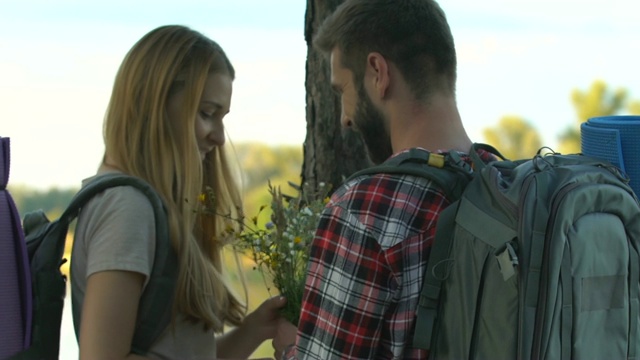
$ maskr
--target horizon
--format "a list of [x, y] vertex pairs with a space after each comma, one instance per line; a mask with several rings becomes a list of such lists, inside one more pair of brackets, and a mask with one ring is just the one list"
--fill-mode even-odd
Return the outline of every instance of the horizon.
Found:
[[[1, 136], [12, 138], [11, 186], [25, 185], [37, 189], [77, 187], [81, 180], [94, 174], [102, 155], [102, 118], [109, 99], [113, 78], [124, 55], [139, 38], [154, 27], [170, 23], [187, 25], [211, 37], [223, 47], [236, 68], [231, 113], [224, 119], [228, 134], [233, 143], [258, 142], [273, 146], [282, 144], [302, 146], [306, 133], [305, 108], [305, 80], [306, 44], [304, 40], [305, 1], [286, 0], [269, 3], [257, 0], [219, 1], [183, 1], [178, 4], [170, 1], [95, 1], [90, 3], [68, 0], [51, 3], [44, 0], [27, 0], [19, 2], [5, 2], [0, 17], [0, 75], [3, 79], [0, 89]], [[542, 137], [545, 145], [556, 146], [556, 136], [577, 120], [569, 95], [574, 88], [587, 90], [596, 79], [604, 80], [612, 90], [626, 87], [630, 99], [640, 100], [640, 73], [636, 71], [640, 45], [635, 38], [640, 31], [637, 15], [640, 5], [619, 0], [547, 0], [541, 1], [523, 0], [515, 4], [506, 0], [491, 0], [480, 3], [469, 0], [439, 1], [447, 16], [455, 39], [458, 56], [457, 100], [464, 124], [473, 141], [482, 141], [481, 130], [495, 125], [505, 115], [516, 115], [530, 121]]]

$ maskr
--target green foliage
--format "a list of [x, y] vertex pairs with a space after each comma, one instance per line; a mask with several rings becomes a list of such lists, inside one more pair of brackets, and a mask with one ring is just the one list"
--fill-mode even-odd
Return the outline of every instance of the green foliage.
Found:
[[257, 212], [269, 209], [269, 221], [263, 225], [259, 225], [257, 214], [249, 218], [242, 217], [238, 218], [217, 212], [215, 208], [215, 193], [210, 189], [199, 198], [203, 214], [222, 216], [227, 220], [225, 235], [235, 239], [234, 245], [237, 250], [245, 254], [253, 260], [255, 267], [265, 278], [265, 283], [272, 283], [279, 293], [287, 298], [287, 302], [282, 311], [283, 316], [292, 323], [297, 323], [299, 318], [310, 247], [320, 216], [328, 199], [329, 187], [321, 184], [320, 193], [315, 194], [294, 184], [290, 184], [298, 194], [294, 197], [284, 195], [279, 187], [275, 187], [268, 183], [269, 205], [262, 205]]
[[487, 143], [492, 145], [498, 149], [504, 156], [510, 159], [514, 159], [529, 158], [535, 155], [542, 145], [539, 133], [531, 124], [521, 117], [520, 116], [504, 116], [495, 127], [484, 129], [483, 134]]
[[238, 160], [242, 168], [243, 178], [243, 185], [245, 190], [249, 191], [257, 187], [264, 187], [269, 179], [279, 178], [280, 177], [285, 178], [295, 183], [299, 183], [303, 159], [302, 146], [269, 146], [264, 144], [254, 143], [235, 144], [235, 148]]
[[576, 111], [577, 121], [560, 134], [559, 139], [559, 145], [557, 150], [562, 153], [576, 153], [580, 152], [580, 132], [579, 128], [582, 123], [593, 117], [606, 116], [617, 114], [624, 108], [627, 97], [627, 91], [622, 88], [611, 90], [605, 82], [601, 80], [595, 80], [589, 88], [585, 91], [578, 89], [574, 89], [571, 95], [572, 102]]
[[577, 114], [578, 125], [586, 121], [590, 118], [595, 117], [612, 115], [617, 113], [623, 109], [627, 97], [627, 93], [626, 89], [620, 88], [613, 90], [609, 89], [607, 83], [601, 80], [597, 80], [592, 83], [590, 88], [585, 91], [578, 89], [574, 89], [571, 95], [572, 102]]
[[[289, 182], [296, 184], [300, 184], [303, 158], [302, 147], [294, 146], [281, 146], [273, 147], [262, 144], [249, 143], [235, 145], [236, 152], [243, 174], [244, 204], [245, 214], [256, 214], [261, 206], [269, 203], [268, 181], [275, 187], [287, 188]], [[265, 214], [260, 215], [261, 224], [265, 223]]]

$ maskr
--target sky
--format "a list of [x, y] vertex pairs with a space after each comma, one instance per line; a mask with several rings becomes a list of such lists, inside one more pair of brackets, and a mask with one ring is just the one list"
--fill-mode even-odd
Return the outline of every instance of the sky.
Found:
[[[94, 174], [103, 154], [102, 122], [116, 71], [125, 54], [140, 37], [157, 26], [172, 24], [187, 25], [214, 39], [224, 48], [236, 69], [231, 110], [225, 121], [228, 134], [233, 143], [252, 141], [275, 145], [281, 144], [302, 146], [305, 138], [305, 67], [307, 47], [304, 38], [305, 0], [179, 0], [92, 0], [0, 0], [0, 136], [11, 138], [11, 161], [10, 186], [24, 185], [38, 189], [79, 187], [81, 180]], [[585, 90], [597, 79], [605, 80], [612, 89], [626, 88], [631, 99], [640, 99], [640, 1], [629, 0], [441, 0], [455, 39], [458, 58], [457, 102], [466, 128], [474, 141], [482, 141], [482, 129], [496, 124], [504, 115], [518, 115], [529, 121], [542, 134], [544, 145], [555, 146], [558, 134], [577, 121], [569, 96], [574, 88]]]

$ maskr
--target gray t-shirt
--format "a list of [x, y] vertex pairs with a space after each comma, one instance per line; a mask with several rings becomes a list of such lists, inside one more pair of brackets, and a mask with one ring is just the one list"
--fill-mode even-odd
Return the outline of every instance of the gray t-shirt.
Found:
[[[146, 277], [145, 287], [152, 269], [155, 246], [155, 223], [153, 209], [146, 196], [133, 187], [125, 186], [108, 189], [91, 199], [79, 214], [76, 229], [71, 260], [71, 275], [72, 303], [74, 323], [80, 324], [82, 307], [85, 295], [87, 280], [94, 273], [113, 270], [130, 271], [142, 274]], [[202, 323], [196, 324], [183, 320], [179, 315], [174, 329], [169, 328], [152, 346], [147, 356], [153, 359], [215, 359], [216, 350], [214, 331], [204, 331]], [[83, 181], [84, 186], [94, 178], [90, 178]]]

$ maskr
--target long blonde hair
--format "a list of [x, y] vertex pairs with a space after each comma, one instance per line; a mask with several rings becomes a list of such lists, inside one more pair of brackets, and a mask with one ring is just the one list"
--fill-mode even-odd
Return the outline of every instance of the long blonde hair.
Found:
[[[209, 187], [215, 192], [215, 207], [221, 212], [238, 214], [242, 206], [237, 183], [229, 167], [224, 147], [217, 147], [201, 161], [194, 132], [194, 123], [208, 74], [219, 73], [228, 75], [233, 79], [235, 75], [233, 67], [220, 46], [200, 33], [183, 26], [172, 25], [156, 28], [140, 39], [127, 54], [117, 73], [104, 124], [105, 156], [124, 172], [147, 180], [164, 199], [167, 207], [172, 243], [179, 258], [179, 272], [175, 295], [174, 310], [194, 321], [202, 321], [206, 328], [222, 331], [224, 323], [240, 324], [246, 312], [246, 308], [225, 283], [221, 261], [221, 251], [224, 244], [222, 218], [218, 216], [207, 216], [195, 210], [197, 199]], [[171, 123], [166, 112], [168, 97], [176, 91], [184, 91], [184, 101], [180, 123]]]

